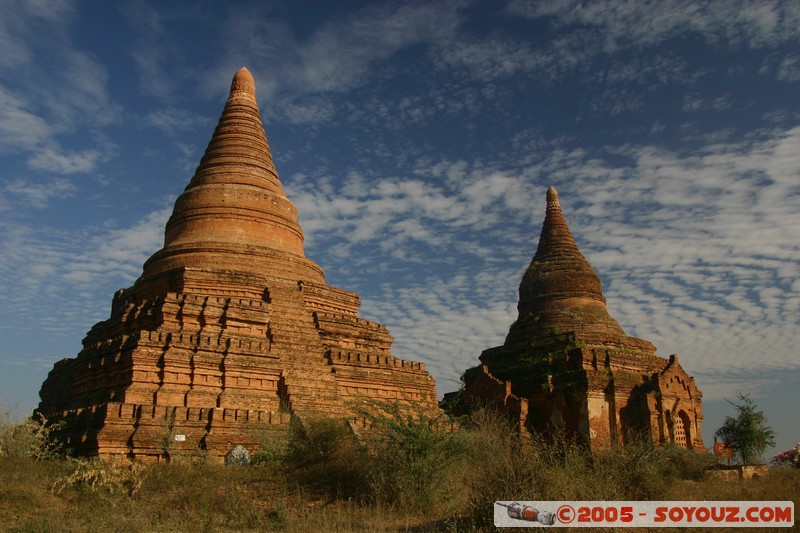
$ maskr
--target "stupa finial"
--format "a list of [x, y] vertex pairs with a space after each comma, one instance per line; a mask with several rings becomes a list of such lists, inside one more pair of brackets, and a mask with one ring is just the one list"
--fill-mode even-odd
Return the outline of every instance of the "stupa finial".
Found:
[[235, 74], [232, 81], [229, 99], [237, 98], [246, 98], [254, 102], [256, 101], [255, 97], [256, 91], [254, 78], [250, 72], [246, 67], [242, 67]]
[[560, 209], [560, 205], [558, 197], [558, 193], [554, 186], [550, 186], [547, 191], [546, 200], [547, 198], [547, 210], [556, 209]]

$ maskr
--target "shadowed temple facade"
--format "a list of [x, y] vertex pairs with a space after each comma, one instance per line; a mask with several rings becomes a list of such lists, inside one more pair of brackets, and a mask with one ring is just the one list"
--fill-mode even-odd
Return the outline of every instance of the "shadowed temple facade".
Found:
[[657, 356], [655, 346], [644, 340], [628, 336], [608, 313], [599, 277], [579, 250], [563, 216], [556, 190], [551, 187], [547, 192], [546, 213], [537, 250], [519, 285], [518, 318], [511, 326], [503, 345], [483, 351], [479, 365], [466, 371], [462, 391], [447, 394], [443, 403], [457, 412], [477, 407], [494, 406], [507, 414], [519, 425], [521, 432], [552, 434], [558, 430], [596, 449], [642, 439], [657, 444], [671, 444], [705, 453], [701, 435], [702, 419], [701, 392], [673, 355], [667, 359]]
[[285, 431], [292, 416], [305, 419], [323, 416], [345, 418], [357, 425], [359, 416], [377, 402], [395, 402], [434, 414], [438, 412], [435, 382], [421, 363], [399, 359], [389, 353], [393, 340], [385, 326], [358, 317], [359, 295], [327, 285], [321, 268], [305, 256], [296, 207], [285, 195], [271, 155], [257, 105], [253, 76], [244, 67], [235, 74], [222, 115], [196, 172], [176, 203], [165, 230], [164, 246], [145, 262], [141, 277], [130, 287], [114, 294], [110, 319], [92, 326], [77, 357], [57, 362], [41, 388], [39, 412], [52, 422], [64, 421], [63, 439], [79, 453], [104, 457], [121, 456], [147, 460], [162, 459], [166, 448], [204, 451], [221, 458], [237, 443], [256, 448], [266, 431]]

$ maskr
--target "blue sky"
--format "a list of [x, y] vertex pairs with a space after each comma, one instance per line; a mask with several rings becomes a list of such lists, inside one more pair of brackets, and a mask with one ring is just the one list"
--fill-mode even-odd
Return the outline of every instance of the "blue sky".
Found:
[[629, 334], [652, 341], [664, 358], [674, 352], [704, 392], [706, 444], [733, 408], [723, 400], [747, 392], [766, 413], [782, 450], [800, 441], [800, 167], [800, 3], [785, 1], [603, 1], [281, 2], [1, 0], [0, 13], [0, 397], [6, 407], [23, 413], [38, 403], [38, 389], [55, 360], [75, 356], [90, 325], [108, 317], [113, 292], [134, 282], [145, 259], [160, 247], [172, 203], [188, 182], [219, 117], [234, 71], [246, 65], [254, 75], [267, 136], [288, 197], [298, 206], [308, 256], [324, 268], [329, 284], [360, 293], [363, 317], [385, 323], [395, 338], [394, 355], [424, 361], [437, 379], [440, 394], [457, 388], [460, 372], [476, 363], [481, 350], [501, 344], [516, 315], [518, 282], [536, 247], [549, 184], [558, 188], [564, 213], [581, 250], [601, 276], [610, 312]]

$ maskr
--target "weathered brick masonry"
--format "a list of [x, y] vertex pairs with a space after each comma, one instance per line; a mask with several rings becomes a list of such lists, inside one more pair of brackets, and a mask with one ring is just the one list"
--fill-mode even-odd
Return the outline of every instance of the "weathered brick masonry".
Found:
[[479, 405], [493, 405], [510, 414], [519, 423], [521, 431], [551, 434], [558, 429], [588, 444], [594, 449], [643, 437], [657, 444], [670, 443], [704, 452], [701, 430], [702, 420], [701, 393], [674, 355], [666, 359], [657, 356], [655, 346], [644, 340], [628, 336], [608, 313], [599, 277], [579, 250], [564, 219], [556, 190], [548, 189], [546, 214], [537, 250], [519, 285], [518, 319], [512, 324], [503, 345], [485, 350], [480, 357], [481, 365], [466, 371], [464, 391], [447, 395], [444, 404], [463, 409]]
[[435, 383], [423, 364], [395, 358], [389, 351], [393, 340], [385, 326], [358, 317], [359, 295], [326, 285], [322, 268], [306, 257], [295, 205], [286, 197], [272, 159], [258, 109], [253, 76], [244, 68], [236, 73], [222, 115], [194, 176], [177, 200], [165, 231], [164, 246], [145, 262], [142, 275], [133, 286], [115, 293], [110, 318], [91, 328], [77, 357], [57, 362], [41, 388], [39, 411], [52, 421], [66, 421], [65, 440], [80, 453], [105, 457], [118, 455], [153, 460], [161, 459], [168, 449], [205, 450], [220, 458], [236, 444], [256, 447], [266, 431], [285, 431], [292, 415], [303, 419], [326, 416], [355, 419], [376, 400], [396, 402], [435, 414], [438, 410]]

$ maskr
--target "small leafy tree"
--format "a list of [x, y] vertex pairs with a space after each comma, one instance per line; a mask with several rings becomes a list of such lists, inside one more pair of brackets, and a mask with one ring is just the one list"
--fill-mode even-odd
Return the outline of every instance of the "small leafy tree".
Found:
[[760, 459], [762, 454], [767, 447], [774, 446], [774, 431], [766, 423], [766, 418], [763, 412], [758, 409], [748, 395], [737, 392], [737, 397], [743, 403], [739, 404], [726, 400], [736, 408], [738, 414], [735, 418], [731, 416], [726, 417], [723, 426], [716, 431], [715, 436], [719, 438], [728, 446], [732, 447], [739, 455], [744, 464], [752, 463]]

